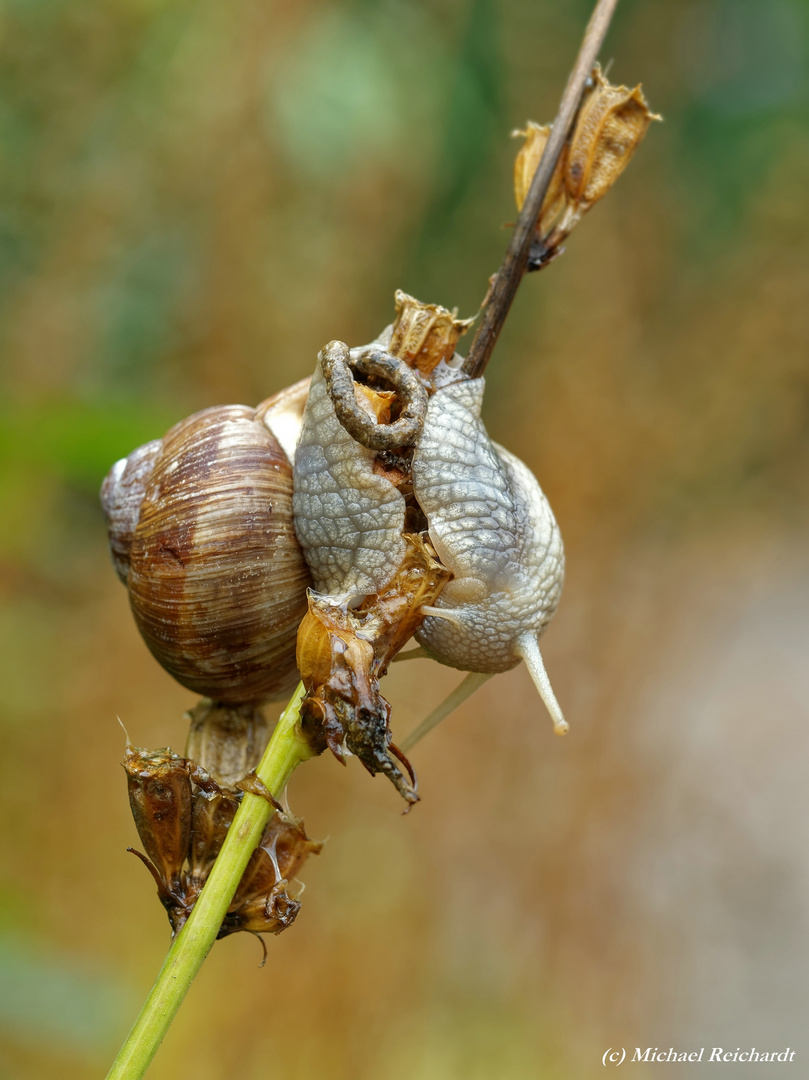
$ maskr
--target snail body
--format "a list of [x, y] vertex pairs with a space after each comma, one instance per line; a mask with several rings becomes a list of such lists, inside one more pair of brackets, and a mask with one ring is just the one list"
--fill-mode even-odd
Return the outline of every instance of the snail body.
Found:
[[[452, 384], [437, 391], [431, 400], [413, 463], [413, 488], [428, 521], [430, 539], [442, 563], [455, 574], [432, 605], [421, 608], [426, 618], [414, 637], [428, 655], [442, 663], [468, 672], [489, 675], [511, 669], [523, 659], [559, 735], [569, 730], [542, 662], [538, 640], [557, 609], [564, 579], [564, 553], [561, 535], [549, 503], [532, 472], [519, 458], [490, 440], [480, 417], [485, 380], [480, 378]], [[480, 682], [470, 678], [470, 693]]]
[[[524, 659], [559, 731], [567, 730], [543, 667], [537, 641], [557, 608], [564, 574], [563, 544], [552, 511], [533, 474], [519, 459], [491, 441], [481, 420], [484, 380], [465, 377], [453, 346], [463, 322], [443, 310], [405, 299], [418, 316], [448, 316], [448, 329], [433, 350], [439, 361], [423, 367], [424, 349], [403, 358], [385, 351], [402, 332], [402, 321], [386, 329], [374, 343], [354, 350], [335, 340], [321, 351], [314, 377], [292, 386], [256, 408], [227, 406], [200, 411], [114, 466], [101, 489], [114, 563], [128, 590], [137, 625], [153, 654], [182, 684], [216, 701], [237, 705], [284, 697], [297, 681], [296, 636], [307, 607], [307, 586], [332, 606], [368, 613], [368, 603], [412, 579], [413, 545], [426, 541], [452, 579], [422, 605], [410, 632], [428, 656], [464, 671], [485, 675], [506, 671]], [[392, 654], [381, 643], [374, 664], [382, 673]]]
[[236, 405], [205, 409], [174, 426], [162, 439], [148, 444], [114, 466], [102, 487], [102, 502], [109, 521], [111, 547], [117, 572], [127, 586], [136, 623], [153, 655], [184, 686], [215, 700], [233, 704], [283, 698], [296, 683], [295, 645], [297, 628], [304, 613], [309, 572], [294, 534], [292, 518], [292, 467], [273, 426], [287, 445], [294, 445], [295, 416], [305, 398], [306, 386], [301, 383], [255, 409]]
[[[524, 660], [559, 732], [568, 730], [543, 665], [537, 641], [557, 609], [564, 576], [564, 557], [561, 535], [548, 502], [531, 471], [511, 453], [491, 441], [481, 420], [484, 380], [458, 377], [451, 381], [444, 380], [432, 393], [413, 443], [411, 470], [412, 496], [426, 524], [426, 533], [442, 565], [454, 575], [433, 604], [424, 605], [416, 640], [430, 657], [466, 672], [489, 674], [505, 671]], [[312, 571], [315, 589], [335, 603], [360, 604], [371, 594], [379, 593], [393, 578], [402, 563], [407, 503], [400, 488], [387, 477], [374, 447], [388, 442], [365, 437], [365, 417], [348, 432], [326, 375], [335, 358], [364, 354], [334, 341], [321, 352], [305, 414], [294, 466], [294, 502], [296, 531]], [[372, 410], [359, 392], [354, 407], [367, 414]], [[384, 342], [387, 334], [365, 352]]]
[[463, 670], [494, 673], [507, 670], [520, 661], [517, 642], [527, 632], [539, 636], [558, 607], [565, 568], [561, 536], [549, 504], [532, 473], [517, 457], [490, 441], [480, 417], [485, 380], [475, 379], [446, 386], [432, 397], [413, 463], [413, 489], [427, 517], [430, 539], [442, 563], [455, 574], [430, 610], [415, 638], [435, 659]]
[[378, 592], [387, 584], [404, 556], [405, 501], [398, 489], [374, 469], [376, 452], [358, 443], [338, 420], [320, 363], [313, 377], [299, 441], [295, 453], [293, 502], [296, 532], [313, 576], [315, 589], [320, 593], [341, 597], [351, 606], [369, 594]]

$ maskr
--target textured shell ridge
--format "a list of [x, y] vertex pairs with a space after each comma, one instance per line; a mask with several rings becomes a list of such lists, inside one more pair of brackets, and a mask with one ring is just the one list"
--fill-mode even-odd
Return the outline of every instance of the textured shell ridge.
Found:
[[310, 576], [294, 539], [291, 518], [291, 465], [269, 428], [258, 421], [254, 410], [244, 406], [222, 406], [200, 412], [174, 426], [165, 436], [144, 495], [131, 547], [130, 600], [140, 631], [157, 659], [185, 686], [218, 700], [256, 700], [283, 695], [295, 681], [295, 630], [305, 610], [304, 592]]

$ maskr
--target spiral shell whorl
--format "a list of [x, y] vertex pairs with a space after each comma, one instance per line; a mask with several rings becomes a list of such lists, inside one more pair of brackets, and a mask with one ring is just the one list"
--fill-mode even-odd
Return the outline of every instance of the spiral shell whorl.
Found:
[[134, 450], [127, 458], [115, 462], [101, 488], [101, 503], [109, 525], [109, 541], [114, 567], [121, 581], [128, 582], [131, 546], [140, 513], [141, 503], [155, 463], [162, 449], [162, 440], [154, 440]]
[[[205, 409], [174, 426], [161, 441], [134, 452], [124, 466], [116, 465], [105, 483], [104, 501], [110, 520], [110, 538], [117, 569], [127, 582], [132, 610], [141, 633], [156, 658], [183, 685], [214, 700], [232, 703], [255, 702], [284, 696], [296, 683], [295, 646], [297, 626], [305, 611], [309, 574], [295, 536], [292, 520], [292, 475], [290, 463], [267, 426], [256, 418], [255, 410], [240, 405]], [[134, 518], [135, 489], [140, 496], [138, 516]]]

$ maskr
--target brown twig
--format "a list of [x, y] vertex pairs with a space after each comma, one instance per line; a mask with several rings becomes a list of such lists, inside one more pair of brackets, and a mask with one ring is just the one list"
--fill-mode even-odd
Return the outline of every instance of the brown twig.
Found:
[[618, 0], [598, 0], [585, 33], [576, 62], [570, 75], [549, 137], [521, 211], [504, 259], [496, 275], [488, 297], [484, 304], [482, 319], [463, 367], [464, 373], [476, 378], [485, 370], [527, 265], [540, 211], [556, 165], [577, 113], [586, 82], [590, 75], [616, 7]]

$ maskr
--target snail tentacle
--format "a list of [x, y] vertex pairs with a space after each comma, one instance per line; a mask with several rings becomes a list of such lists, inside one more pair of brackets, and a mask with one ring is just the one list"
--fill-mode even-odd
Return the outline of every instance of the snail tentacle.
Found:
[[516, 644], [515, 651], [524, 661], [538, 692], [552, 719], [555, 733], [562, 736], [568, 732], [569, 726], [563, 715], [562, 711], [555, 696], [543, 662], [537, 639], [531, 631], [527, 631], [519, 636]]

